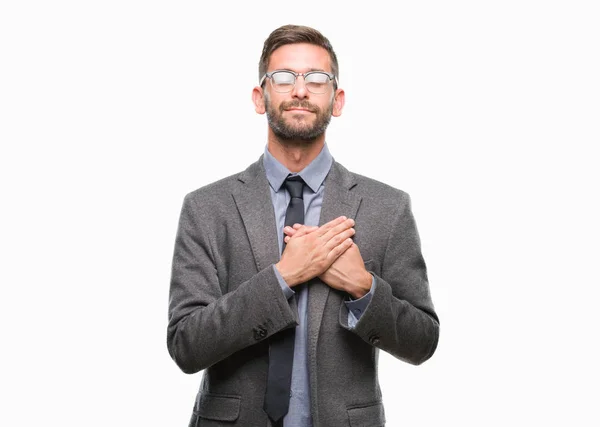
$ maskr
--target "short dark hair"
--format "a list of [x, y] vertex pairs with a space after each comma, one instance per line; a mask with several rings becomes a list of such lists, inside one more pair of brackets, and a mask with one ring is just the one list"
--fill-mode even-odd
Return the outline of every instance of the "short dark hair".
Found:
[[278, 48], [288, 44], [303, 43], [307, 43], [322, 47], [329, 53], [331, 62], [331, 71], [339, 81], [339, 70], [337, 57], [329, 40], [321, 33], [317, 30], [310, 27], [297, 25], [284, 25], [274, 30], [265, 41], [259, 63], [259, 81], [267, 71], [271, 54]]

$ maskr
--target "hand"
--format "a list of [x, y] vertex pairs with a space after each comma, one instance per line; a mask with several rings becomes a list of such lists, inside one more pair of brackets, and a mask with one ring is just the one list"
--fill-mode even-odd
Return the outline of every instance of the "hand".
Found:
[[[346, 292], [351, 295], [355, 300], [367, 294], [371, 288], [372, 282], [372, 275], [364, 268], [364, 262], [357, 244], [353, 244], [346, 250], [333, 262], [329, 268], [319, 275], [319, 278], [329, 286], [333, 288]], [[287, 235], [283, 238], [287, 242], [289, 241], [300, 232], [301, 225], [294, 225], [294, 227], [285, 227], [284, 232]], [[312, 230], [304, 229], [302, 232], [306, 234], [317, 229], [313, 226]]]
[[353, 245], [351, 237], [355, 233], [353, 220], [342, 216], [335, 219], [319, 227], [314, 227], [297, 224], [294, 229], [294, 236], [286, 240], [286, 245], [280, 261], [275, 265], [288, 286], [292, 287], [318, 276], [328, 269], [335, 260]]

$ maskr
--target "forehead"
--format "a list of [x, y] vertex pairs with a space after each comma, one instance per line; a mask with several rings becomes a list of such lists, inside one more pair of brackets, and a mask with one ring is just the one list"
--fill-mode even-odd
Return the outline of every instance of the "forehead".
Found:
[[305, 43], [298, 43], [281, 46], [271, 53], [267, 72], [279, 69], [287, 69], [298, 72], [306, 72], [312, 70], [321, 70], [331, 72], [331, 63], [329, 53], [323, 47]]

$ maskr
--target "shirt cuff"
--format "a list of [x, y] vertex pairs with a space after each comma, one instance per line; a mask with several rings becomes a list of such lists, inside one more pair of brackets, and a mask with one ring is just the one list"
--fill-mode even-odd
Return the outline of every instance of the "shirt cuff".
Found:
[[273, 265], [273, 269], [277, 278], [279, 284], [283, 292], [285, 297], [289, 300], [295, 293], [288, 285], [283, 278], [276, 267], [274, 263]]
[[370, 291], [362, 297], [358, 299], [344, 302], [348, 310], [348, 325], [351, 329], [355, 327], [364, 312], [367, 308], [373, 296], [374, 291], [376, 286], [374, 277], [372, 275], [372, 282]]

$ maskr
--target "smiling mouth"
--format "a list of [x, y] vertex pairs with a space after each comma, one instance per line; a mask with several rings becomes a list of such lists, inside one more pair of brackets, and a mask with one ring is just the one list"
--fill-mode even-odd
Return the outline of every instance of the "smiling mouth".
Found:
[[289, 108], [291, 109], [286, 109], [286, 111], [296, 112], [300, 112], [311, 113], [313, 112], [307, 109], [299, 108]]

